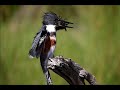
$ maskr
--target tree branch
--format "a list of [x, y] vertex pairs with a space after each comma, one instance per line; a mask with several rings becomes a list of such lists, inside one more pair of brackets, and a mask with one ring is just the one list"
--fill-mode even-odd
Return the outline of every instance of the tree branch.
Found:
[[90, 85], [96, 85], [96, 81], [95, 76], [86, 71], [86, 70], [76, 63], [72, 61], [72, 60], [68, 58], [64, 58], [63, 56], [57, 56], [53, 58], [50, 58], [48, 61], [48, 68], [63, 78], [71, 85], [85, 85], [85, 80], [86, 80], [88, 81]]

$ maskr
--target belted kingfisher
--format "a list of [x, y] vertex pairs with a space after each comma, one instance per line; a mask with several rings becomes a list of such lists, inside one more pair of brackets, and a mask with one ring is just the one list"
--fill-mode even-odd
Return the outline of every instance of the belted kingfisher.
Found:
[[48, 59], [53, 57], [55, 55], [53, 54], [56, 46], [56, 31], [63, 29], [67, 30], [65, 29], [68, 28], [73, 28], [67, 25], [70, 24], [74, 24], [70, 22], [68, 22], [64, 20], [59, 16], [58, 17], [55, 13], [51, 12], [46, 12], [48, 13], [45, 13], [43, 17], [43, 21], [42, 23], [43, 25], [41, 29], [36, 35], [34, 38], [31, 49], [29, 51], [29, 55], [32, 59], [34, 57], [39, 58], [40, 56], [40, 62], [43, 72], [45, 75], [47, 83], [47, 85], [51, 85], [52, 83], [51, 79], [50, 74], [47, 67]]

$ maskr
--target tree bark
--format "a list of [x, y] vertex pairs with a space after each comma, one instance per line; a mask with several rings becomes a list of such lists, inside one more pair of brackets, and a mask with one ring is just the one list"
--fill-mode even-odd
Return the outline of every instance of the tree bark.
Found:
[[52, 70], [54, 72], [63, 78], [71, 85], [85, 85], [85, 80], [87, 80], [90, 85], [96, 85], [96, 81], [95, 76], [88, 72], [86, 70], [76, 63], [69, 58], [65, 58], [62, 56], [57, 56], [53, 58], [50, 58], [48, 61], [48, 69]]

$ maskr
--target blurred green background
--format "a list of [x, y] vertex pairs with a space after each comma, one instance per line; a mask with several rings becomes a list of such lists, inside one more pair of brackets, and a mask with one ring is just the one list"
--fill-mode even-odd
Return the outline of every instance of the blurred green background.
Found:
[[[66, 58], [70, 58], [83, 67], [89, 72], [93, 74], [96, 78], [98, 84], [105, 85], [115, 85], [120, 84], [120, 28], [120, 6], [115, 5], [115, 6], [110, 5], [106, 6], [102, 5], [6, 5], [1, 5], [0, 8], [0, 84], [11, 85], [15, 84], [16, 85], [22, 84], [23, 85], [45, 85], [45, 79], [41, 69], [39, 59], [33, 58], [35, 59], [30, 59], [28, 56], [28, 52], [31, 47], [34, 35], [38, 32], [42, 25], [42, 17], [45, 12], [52, 11], [69, 21], [74, 23], [74, 28], [72, 29], [68, 29], [68, 31], [67, 32], [63, 30], [57, 32], [57, 44], [55, 52], [55, 55], [62, 55]], [[68, 83], [62, 78], [56, 74], [54, 72], [50, 71], [54, 86], [55, 85], [68, 85]]]

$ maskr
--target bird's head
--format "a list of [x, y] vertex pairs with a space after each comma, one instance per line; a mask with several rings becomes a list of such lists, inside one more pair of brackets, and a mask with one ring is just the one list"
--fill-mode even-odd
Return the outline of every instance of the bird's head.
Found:
[[44, 14], [43, 19], [43, 25], [50, 25], [50, 24], [52, 25], [56, 25], [56, 30], [66, 29], [65, 30], [67, 29], [65, 28], [74, 28], [67, 25], [69, 24], [73, 24], [73, 23], [66, 21], [59, 16], [58, 17], [55, 13], [51, 12], [48, 12]]

